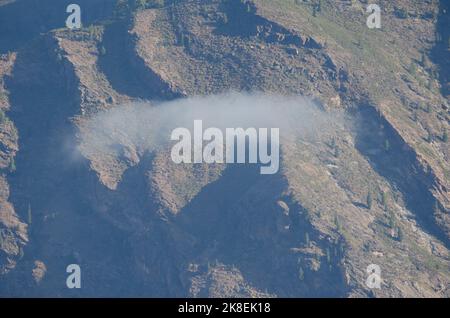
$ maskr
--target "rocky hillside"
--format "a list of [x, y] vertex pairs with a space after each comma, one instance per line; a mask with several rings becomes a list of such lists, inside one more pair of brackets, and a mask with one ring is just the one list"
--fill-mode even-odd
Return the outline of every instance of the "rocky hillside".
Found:
[[[51, 0], [0, 0], [0, 296], [297, 297], [450, 297], [450, 150], [448, 136], [450, 121], [450, 2], [443, 0], [380, 0], [382, 29], [367, 29], [366, 0], [140, 0], [81, 0], [83, 28], [71, 30], [65, 28], [66, 6], [73, 1]], [[319, 104], [317, 112], [327, 117], [325, 128], [282, 142], [280, 173], [260, 176], [258, 167], [247, 165], [173, 164], [167, 146], [151, 150], [124, 133], [130, 128], [126, 117], [111, 128], [99, 125], [98, 118], [136, 102], [149, 101], [148, 107], [164, 107], [174, 101], [202, 95], [225, 94], [229, 92], [260, 92], [272, 96], [305, 96]], [[66, 288], [66, 266], [75, 262], [82, 267], [82, 289]], [[366, 283], [369, 264], [378, 264], [382, 271], [381, 289], [370, 289]], [[129, 106], [129, 118], [138, 117]], [[106, 142], [96, 144], [99, 133]]]

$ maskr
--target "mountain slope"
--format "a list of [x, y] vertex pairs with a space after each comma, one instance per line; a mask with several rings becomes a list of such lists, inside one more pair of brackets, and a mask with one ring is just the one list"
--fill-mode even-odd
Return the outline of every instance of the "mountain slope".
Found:
[[[132, 1], [94, 1], [79, 3], [88, 14], [81, 31], [63, 29], [64, 5], [59, 9], [49, 0], [37, 9], [47, 21], [23, 19], [21, 35], [1, 33], [0, 104], [7, 117], [2, 124], [0, 224], [0, 296], [55, 296], [326, 297], [449, 297], [450, 201], [449, 145], [442, 135], [449, 129], [448, 70], [444, 61], [449, 49], [444, 44], [448, 22], [448, 1], [381, 1], [383, 28], [371, 31], [365, 27], [365, 1], [322, 1], [319, 13], [314, 10], [314, 1], [218, 0], [167, 1], [162, 7], [137, 8]], [[281, 171], [274, 176], [264, 176], [252, 165], [175, 165], [170, 159], [170, 148], [150, 150], [127, 135], [129, 122], [116, 123], [111, 133], [98, 123], [98, 117], [140, 100], [172, 101], [193, 96], [225, 93], [231, 91], [308, 96], [321, 104], [318, 114], [330, 114], [324, 125], [308, 134], [284, 140], [281, 150]], [[75, 262], [83, 268], [83, 289], [73, 291], [65, 288], [65, 266]], [[373, 263], [382, 267], [382, 289], [368, 289], [366, 267]], [[0, 17], [20, 16], [25, 1], [0, 2]], [[42, 27], [40, 33], [23, 34], [37, 24]], [[39, 268], [45, 267], [44, 275], [33, 275]], [[368, 192], [373, 196], [371, 207], [367, 206]], [[130, 105], [129, 118], [135, 116]]]

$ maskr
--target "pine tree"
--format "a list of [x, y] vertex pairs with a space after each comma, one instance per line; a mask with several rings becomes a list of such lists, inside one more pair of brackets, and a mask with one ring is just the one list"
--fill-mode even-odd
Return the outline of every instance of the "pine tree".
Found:
[[435, 200], [434, 205], [433, 212], [435, 215], [439, 213], [440, 211], [439, 205], [437, 200]]
[[[3, 110], [1, 108], [0, 111], [0, 124], [3, 124], [6, 120], [6, 116]], [[0, 99], [1, 101], [1, 97]]]
[[421, 56], [421, 62], [420, 60], [421, 65], [425, 67], [426, 65], [426, 57], [424, 53], [422, 53]]
[[336, 139], [333, 137], [331, 141], [330, 147], [333, 149], [336, 147]]
[[446, 143], [447, 141], [448, 143], [448, 133], [446, 129], [444, 129], [442, 137], [442, 141]]
[[336, 213], [334, 221], [337, 231], [340, 232], [341, 230], [341, 225], [337, 214]]
[[383, 190], [381, 197], [381, 202], [384, 207], [385, 210], [389, 209], [388, 208], [388, 196], [387, 192], [384, 192]]
[[426, 128], [427, 136], [426, 138], [427, 142], [431, 143], [433, 140], [433, 134], [430, 128], [428, 127]]
[[191, 44], [189, 35], [186, 35], [184, 38], [184, 45], [187, 51], [190, 51], [191, 48]]
[[28, 225], [31, 225], [32, 223], [32, 212], [30, 202], [28, 205], [27, 217], [28, 215]]
[[305, 245], [308, 247], [310, 247], [310, 240], [309, 233], [307, 232], [305, 232]]
[[372, 206], [373, 200], [371, 191], [369, 189], [367, 196], [367, 207], [370, 211], [372, 208]]
[[331, 262], [331, 258], [330, 249], [327, 247], [326, 251], [327, 263], [330, 264]]
[[412, 62], [409, 67], [408, 71], [411, 75], [415, 75], [417, 71], [417, 67], [415, 63], [413, 62]]
[[386, 152], [388, 152], [390, 149], [390, 144], [389, 140], [386, 139], [385, 142], [385, 146], [384, 144], [385, 148], [384, 146]]
[[340, 151], [338, 147], [336, 146], [334, 150], [334, 155], [337, 159], [340, 155]]
[[16, 166], [14, 157], [11, 157], [9, 164], [9, 169], [10, 173], [12, 173], [16, 171]]
[[137, 9], [145, 9], [147, 4], [146, 2], [148, 1], [144, 0], [136, 0], [135, 5]]
[[397, 229], [397, 237], [399, 241], [403, 241], [404, 236], [403, 233], [403, 232], [399, 226]]
[[179, 40], [179, 42], [180, 46], [184, 46], [185, 44], [185, 38], [184, 34], [181, 34]]
[[304, 271], [302, 267], [299, 267], [298, 276], [300, 281], [303, 281], [304, 279]]
[[389, 226], [392, 230], [395, 227], [396, 223], [395, 216], [393, 212], [391, 211], [387, 212], [389, 213]]

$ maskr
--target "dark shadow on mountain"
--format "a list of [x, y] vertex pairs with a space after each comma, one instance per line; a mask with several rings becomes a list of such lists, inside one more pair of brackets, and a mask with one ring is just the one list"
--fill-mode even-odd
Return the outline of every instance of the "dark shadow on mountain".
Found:
[[[19, 50], [27, 42], [53, 29], [65, 27], [65, 22], [70, 13], [66, 13], [66, 9], [68, 5], [74, 3], [74, 1], [68, 0], [16, 0], [0, 7], [0, 54]], [[100, 19], [110, 16], [115, 6], [115, 1], [103, 0], [79, 0], [75, 2], [81, 7], [81, 14], [82, 24], [86, 26]]]
[[154, 99], [165, 100], [180, 97], [180, 95], [173, 92], [167, 84], [145, 64], [141, 57], [138, 56], [135, 50], [135, 39], [128, 31], [132, 20], [128, 18], [124, 18], [113, 23], [105, 25], [105, 29], [102, 42], [99, 45], [99, 54], [98, 62], [101, 72], [105, 74], [113, 89], [122, 94], [132, 97], [142, 99]]
[[436, 29], [436, 35], [438, 36], [438, 40], [433, 48], [431, 52], [431, 57], [434, 63], [439, 66], [439, 79], [441, 83], [442, 87], [442, 94], [445, 96], [450, 96], [450, 1], [441, 0], [439, 6], [439, 12], [437, 20]]
[[[355, 145], [359, 152], [369, 159], [369, 162], [374, 170], [389, 181], [393, 188], [397, 188], [402, 194], [407, 208], [415, 215], [419, 224], [425, 231], [439, 239], [448, 247], [450, 247], [450, 242], [444, 231], [437, 223], [433, 213], [436, 201], [429, 189], [433, 188], [433, 180], [432, 176], [424, 171], [420, 164], [414, 151], [408, 147], [398, 134], [386, 120], [379, 115], [373, 107], [368, 106], [360, 108], [360, 118], [356, 141]], [[389, 147], [385, 148], [388, 142]]]

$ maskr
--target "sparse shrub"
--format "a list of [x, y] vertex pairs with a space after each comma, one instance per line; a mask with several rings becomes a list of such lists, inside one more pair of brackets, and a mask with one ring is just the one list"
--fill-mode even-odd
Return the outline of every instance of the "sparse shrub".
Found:
[[395, 15], [399, 18], [404, 19], [408, 18], [408, 14], [406, 10], [407, 9], [399, 8], [395, 8]]
[[102, 32], [102, 28], [99, 26], [93, 25], [89, 25], [87, 28], [88, 35], [90, 40], [98, 40], [101, 36]]
[[160, 8], [164, 6], [165, 5], [165, 1], [163, 0], [136, 0], [135, 3], [135, 7], [138, 9], [156, 8]]

